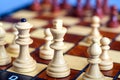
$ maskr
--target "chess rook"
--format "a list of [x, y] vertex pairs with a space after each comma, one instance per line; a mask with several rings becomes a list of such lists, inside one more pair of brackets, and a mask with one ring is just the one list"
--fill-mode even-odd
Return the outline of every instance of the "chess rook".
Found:
[[88, 49], [88, 54], [91, 56], [88, 58], [89, 66], [87, 70], [83, 76], [83, 78], [82, 76], [83, 80], [105, 80], [103, 75], [100, 71], [99, 67], [99, 63], [102, 61], [99, 59], [99, 57], [102, 51], [101, 48], [97, 42], [97, 39], [93, 39], [93, 43], [91, 45]]
[[46, 43], [45, 44], [40, 50], [40, 55], [39, 53], [40, 58], [47, 60], [48, 60], [52, 59], [54, 54], [54, 50], [50, 48], [50, 44], [52, 43], [53, 37], [50, 31], [50, 28], [46, 28], [48, 29], [44, 29], [46, 30], [44, 31]]
[[13, 61], [13, 67], [14, 71], [19, 72], [30, 72], [35, 70], [36, 68], [36, 61], [34, 60], [33, 59], [30, 55], [29, 50], [29, 44], [31, 44], [33, 42], [31, 38], [30, 40], [30, 33], [29, 35], [30, 28], [33, 26], [27, 22], [26, 19], [23, 18], [23, 20], [22, 18], [20, 23], [19, 21], [16, 25], [17, 30], [18, 29], [19, 34], [18, 35], [18, 39], [16, 39], [16, 42], [19, 46], [20, 44], [20, 49], [19, 56], [15, 59], [17, 60]]
[[101, 45], [102, 51], [102, 52], [100, 56], [101, 61], [100, 65], [100, 69], [103, 70], [111, 70], [113, 67], [113, 62], [111, 58], [109, 57], [108, 50], [110, 49], [109, 44], [110, 44], [110, 40], [106, 37], [104, 37], [100, 40], [102, 47]]
[[68, 76], [70, 73], [70, 68], [69, 68], [67, 63], [65, 61], [63, 55], [63, 50], [65, 47], [63, 42], [63, 38], [67, 30], [66, 28], [62, 27], [62, 20], [56, 19], [58, 20], [55, 20], [53, 24], [55, 26], [51, 29], [50, 29], [53, 36], [54, 43], [52, 45], [51, 43], [51, 48], [54, 49], [54, 56], [52, 60], [48, 65], [47, 70], [47, 75], [51, 77], [58, 78], [62, 78]]
[[0, 25], [0, 66], [3, 66], [8, 64], [11, 63], [11, 57], [9, 56], [8, 55], [6, 52], [4, 45], [7, 43], [4, 41], [5, 33], [6, 33], [4, 29], [1, 27], [2, 25], [1, 23]]

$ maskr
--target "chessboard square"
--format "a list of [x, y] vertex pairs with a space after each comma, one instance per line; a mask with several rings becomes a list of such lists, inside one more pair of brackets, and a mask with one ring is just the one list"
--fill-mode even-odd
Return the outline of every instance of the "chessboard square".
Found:
[[89, 47], [91, 45], [89, 43], [85, 42], [85, 38], [88, 38], [86, 37], [81, 41], [79, 42], [79, 46], [80, 45]]
[[33, 25], [33, 28], [37, 28], [42, 27], [48, 24], [48, 22], [44, 20], [38, 19], [28, 19], [28, 22]]
[[[82, 73], [76, 80], [82, 80], [82, 76], [86, 73]], [[106, 77], [105, 75], [105, 80], [114, 80], [110, 77]]]
[[120, 63], [120, 57], [119, 59], [120, 55], [120, 51], [113, 50], [109, 50], [109, 54], [113, 61], [113, 62], [118, 63]]
[[40, 39], [44, 39], [45, 35], [44, 34], [44, 29], [42, 28], [35, 30], [32, 32], [31, 33], [31, 37], [37, 38]]
[[71, 34], [67, 34], [69, 33], [65, 34], [64, 41], [76, 44], [77, 43], [85, 37], [83, 36]]
[[78, 70], [82, 70], [88, 65], [87, 58], [80, 57], [76, 56], [69, 55], [65, 55], [64, 57], [66, 61], [72, 70], [73, 69]]
[[27, 18], [27, 19], [36, 17], [37, 15], [37, 13], [32, 11], [24, 10], [20, 10], [22, 11], [19, 11], [11, 15], [13, 18], [19, 18], [17, 19], [22, 18]]
[[13, 34], [9, 32], [7, 32], [5, 36], [5, 39], [6, 43], [12, 43], [14, 38], [14, 34]]
[[68, 29], [68, 33], [79, 35], [83, 35], [84, 36], [88, 35], [91, 31], [91, 28], [89, 27], [81, 26], [77, 25], [79, 26], [73, 26]]
[[4, 24], [1, 26], [1, 27], [6, 30], [7, 30], [13, 27], [13, 23], [7, 22], [0, 22]]
[[118, 35], [115, 39], [116, 41], [120, 41], [120, 35]]
[[[13, 70], [13, 67], [10, 68], [6, 71], [8, 71], [21, 74], [30, 76], [34, 77], [35, 76], [42, 71], [47, 67], [47, 65], [39, 63], [37, 63], [37, 67], [35, 71], [30, 72], [26, 73], [20, 73]], [[29, 65], [28, 64], [28, 66], [29, 66]]]
[[65, 53], [73, 47], [75, 45], [73, 43], [65, 42], [64, 43], [66, 47], [63, 51]]
[[113, 28], [102, 26], [104, 27], [100, 27], [100, 30], [107, 32], [120, 33], [120, 26], [117, 28]]
[[76, 24], [80, 22], [80, 19], [79, 18], [69, 17], [59, 17], [59, 19], [63, 20], [63, 24], [69, 26], [75, 25]]
[[[16, 58], [19, 56], [19, 53], [13, 53], [7, 52], [9, 56]], [[31, 48], [30, 46], [29, 51], [31, 54], [35, 49], [36, 48]]]

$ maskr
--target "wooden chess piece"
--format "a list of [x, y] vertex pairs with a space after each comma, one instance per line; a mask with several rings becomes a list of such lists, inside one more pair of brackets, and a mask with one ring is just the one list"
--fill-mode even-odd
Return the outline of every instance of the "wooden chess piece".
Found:
[[109, 15], [110, 11], [110, 9], [108, 5], [108, 0], [103, 0], [103, 12], [105, 15]]
[[102, 19], [104, 15], [103, 16], [102, 5], [101, 0], [96, 0], [96, 8], [94, 14], [95, 16], [99, 16], [100, 19]]
[[81, 4], [81, 0], [77, 0], [77, 5], [75, 11], [75, 15], [78, 17], [82, 17], [83, 16], [83, 12]]
[[68, 4], [68, 0], [63, 0], [62, 7], [62, 9], [68, 10], [72, 7]]
[[101, 48], [97, 42], [97, 40], [95, 39], [93, 39], [93, 42], [90, 47], [89, 47], [87, 52], [89, 53], [90, 57], [88, 58], [89, 66], [87, 70], [84, 75], [83, 74], [82, 80], [105, 80], [104, 76], [103, 75], [100, 71], [99, 67], [99, 63], [102, 61], [99, 59], [99, 57], [102, 51], [101, 52]]
[[11, 57], [9, 56], [8, 55], [6, 52], [4, 45], [7, 43], [4, 41], [6, 31], [5, 33], [5, 30], [1, 27], [2, 25], [2, 23], [0, 23], [0, 66], [3, 66], [8, 64], [11, 63]]
[[16, 42], [19, 46], [20, 44], [20, 50], [19, 55], [13, 62], [13, 70], [17, 72], [31, 72], [35, 70], [36, 68], [36, 61], [34, 60], [33, 59], [30, 55], [29, 50], [29, 43], [30, 45], [33, 41], [34, 40], [30, 39], [30, 34], [29, 33], [30, 29], [32, 26], [33, 25], [29, 24], [25, 18], [22, 18], [20, 23], [19, 21], [16, 25], [16, 27], [19, 33], [18, 35], [18, 39], [16, 39]]
[[58, 14], [59, 10], [60, 12], [60, 7], [58, 1], [59, 0], [54, 0], [52, 1], [52, 5], [51, 12], [54, 14]]
[[119, 27], [118, 16], [117, 18], [118, 14], [118, 11], [116, 6], [112, 6], [111, 9], [110, 19], [107, 24], [107, 27], [114, 28], [115, 28]]
[[50, 44], [52, 43], [53, 37], [50, 31], [50, 28], [46, 28], [48, 29], [45, 29], [44, 34], [45, 34], [45, 38], [46, 42], [44, 46], [40, 49], [40, 55], [39, 53], [40, 58], [47, 60], [51, 60], [52, 59], [54, 54], [54, 50], [50, 48]]
[[30, 7], [31, 10], [34, 11], [41, 11], [41, 7], [39, 1], [37, 0], [33, 0], [33, 3]]
[[42, 0], [41, 6], [42, 4], [42, 10], [46, 12], [50, 11], [52, 4], [51, 5], [51, 0]]
[[18, 32], [16, 28], [13, 28], [14, 39], [13, 39], [12, 43], [8, 45], [7, 50], [11, 55], [18, 55], [19, 54], [19, 50], [20, 50], [18, 43], [17, 45], [15, 41], [18, 37], [17, 34], [18, 36]]
[[92, 21], [92, 26], [91, 24], [92, 29], [91, 33], [86, 37], [85, 42], [89, 43], [90, 45], [92, 43], [92, 39], [95, 38], [97, 38], [98, 42], [99, 42], [102, 37], [102, 36], [99, 31], [100, 24], [100, 20], [98, 16], [93, 16]]
[[62, 20], [56, 19], [58, 20], [55, 20], [53, 24], [55, 26], [51, 29], [50, 29], [52, 34], [53, 34], [54, 41], [52, 45], [51, 43], [51, 48], [54, 49], [54, 56], [52, 60], [48, 65], [47, 70], [47, 75], [51, 77], [58, 78], [62, 78], [68, 76], [70, 73], [70, 68], [69, 68], [67, 63], [65, 61], [63, 55], [63, 50], [65, 47], [63, 42], [63, 38], [67, 30], [66, 28], [62, 27]]
[[102, 52], [100, 56], [101, 61], [100, 65], [100, 69], [103, 70], [111, 70], [113, 67], [113, 62], [111, 58], [109, 57], [108, 50], [110, 49], [109, 44], [110, 44], [110, 40], [106, 37], [104, 37], [100, 40], [102, 47], [101, 45], [102, 51]]
[[83, 8], [85, 9], [83, 10], [92, 10], [92, 7], [90, 3], [90, 0], [86, 0], [85, 4]]

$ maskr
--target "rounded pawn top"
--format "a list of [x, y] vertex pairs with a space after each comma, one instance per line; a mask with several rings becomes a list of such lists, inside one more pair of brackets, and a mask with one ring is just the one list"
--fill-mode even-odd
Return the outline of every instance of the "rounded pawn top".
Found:
[[21, 21], [22, 22], [27, 22], [26, 18], [22, 18]]
[[92, 21], [94, 23], [99, 23], [100, 22], [100, 18], [97, 16], [93, 16]]
[[53, 22], [54, 28], [58, 28], [56, 29], [62, 28], [63, 22], [61, 19], [55, 19]]
[[103, 37], [100, 41], [102, 45], [109, 45], [110, 43], [110, 39], [106, 37]]
[[94, 39], [96, 38], [92, 39], [93, 43], [91, 45], [88, 49], [87, 51], [90, 55], [92, 57], [98, 57], [101, 53], [102, 52], [101, 48], [98, 43], [98, 39]]

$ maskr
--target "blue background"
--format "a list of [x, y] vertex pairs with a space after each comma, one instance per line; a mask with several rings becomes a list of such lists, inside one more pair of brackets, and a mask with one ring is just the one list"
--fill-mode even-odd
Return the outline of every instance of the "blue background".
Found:
[[[15, 10], [25, 7], [29, 5], [34, 1], [32, 0], [0, 0], [0, 15], [13, 12]], [[116, 5], [120, 11], [120, 0], [108, 0], [109, 3], [107, 3], [111, 6], [112, 5]], [[76, 5], [76, 1], [78, 0], [68, 0], [68, 3], [75, 6]], [[91, 0], [91, 4], [94, 5], [95, 5], [95, 1], [97, 0]], [[87, 0], [82, 0], [82, 4], [84, 5], [84, 2]], [[62, 0], [59, 0], [60, 3]]]

